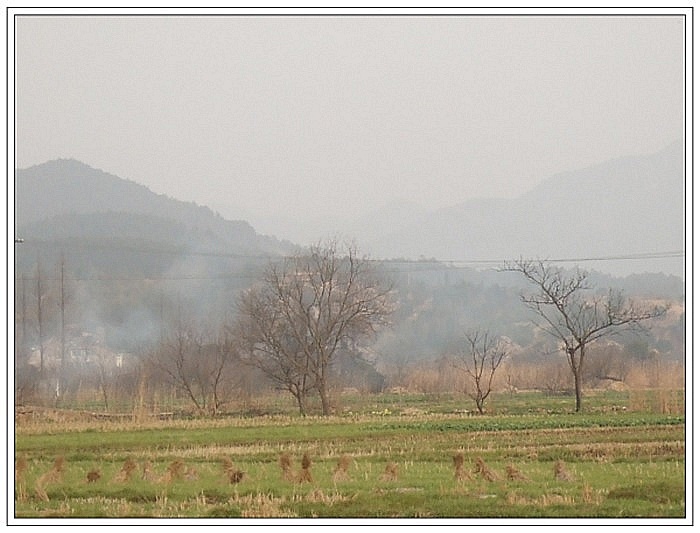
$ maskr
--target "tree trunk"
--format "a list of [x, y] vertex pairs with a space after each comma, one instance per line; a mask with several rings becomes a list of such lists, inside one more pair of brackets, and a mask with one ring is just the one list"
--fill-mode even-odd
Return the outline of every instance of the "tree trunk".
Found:
[[581, 412], [582, 402], [581, 382], [582, 378], [580, 370], [574, 372], [575, 400], [576, 400], [575, 407], [576, 412]]
[[288, 389], [292, 393], [295, 398], [297, 402], [300, 414], [302, 417], [306, 417], [306, 407], [304, 394], [302, 390], [296, 390]]
[[318, 359], [320, 363], [320, 369], [316, 377], [316, 381], [315, 386], [318, 392], [321, 401], [322, 413], [323, 416], [328, 416], [332, 414], [331, 402], [330, 401], [328, 389], [328, 384], [326, 378], [328, 374], [329, 362], [331, 357], [328, 353], [327, 355], [322, 348], [318, 348], [319, 352]]
[[319, 394], [321, 402], [322, 410], [322, 416], [330, 416], [332, 410], [329, 396], [326, 385], [324, 380], [324, 382], [320, 383], [318, 389]]
[[[583, 344], [579, 347], [579, 353], [577, 363], [572, 369], [573, 370], [576, 402], [575, 408], [575, 412], [580, 412], [582, 408], [582, 385], [583, 377], [582, 364], [584, 359], [585, 347]], [[576, 361], [576, 357], [572, 353], [572, 361]]]
[[479, 413], [481, 415], [485, 414], [484, 413], [483, 407], [484, 403], [484, 400], [481, 396], [477, 397], [475, 402]]

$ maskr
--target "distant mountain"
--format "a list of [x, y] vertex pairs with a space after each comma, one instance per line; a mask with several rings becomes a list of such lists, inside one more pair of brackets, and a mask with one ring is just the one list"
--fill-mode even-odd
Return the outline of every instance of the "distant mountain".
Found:
[[[488, 261], [523, 257], [546, 259], [603, 257], [683, 250], [685, 221], [684, 204], [685, 175], [684, 170], [684, 145], [677, 141], [660, 152], [651, 155], [619, 158], [588, 168], [552, 176], [530, 191], [514, 199], [475, 199], [427, 214], [418, 212], [412, 222], [386, 232], [365, 244], [374, 257], [415, 259], [422, 256], [448, 260]], [[617, 263], [616, 267], [622, 271], [632, 268], [637, 272], [663, 271], [682, 276], [682, 259], [673, 257], [664, 265], [660, 260], [634, 265]]]
[[[249, 256], [282, 254], [294, 249], [292, 244], [258, 234], [247, 222], [226, 220], [208, 208], [154, 193], [146, 187], [94, 168], [73, 159], [60, 159], [16, 171], [15, 200], [15, 234], [26, 241], [19, 250], [26, 259], [36, 261], [37, 251], [49, 254], [58, 250], [70, 250], [74, 258], [78, 254], [82, 265], [91, 264], [92, 269], [102, 273], [118, 268], [118, 262], [122, 263], [122, 268], [151, 275], [165, 271], [186, 254], [219, 254], [223, 256]], [[139, 253], [160, 256], [157, 260], [125, 257]]]

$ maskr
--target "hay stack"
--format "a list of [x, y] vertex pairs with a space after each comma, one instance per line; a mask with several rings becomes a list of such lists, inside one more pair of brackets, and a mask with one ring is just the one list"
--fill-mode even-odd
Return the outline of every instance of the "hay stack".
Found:
[[508, 480], [513, 481], [521, 480], [522, 481], [527, 481], [528, 479], [519, 469], [512, 464], [508, 464], [506, 468], [506, 475]]
[[341, 481], [349, 479], [348, 471], [352, 460], [350, 456], [346, 455], [342, 455], [339, 459], [333, 474], [333, 481]]
[[381, 478], [382, 481], [396, 481], [398, 478], [398, 467], [397, 463], [393, 462], [388, 462], [382, 475]]
[[35, 483], [35, 493], [40, 500], [49, 501], [48, 495], [45, 488], [50, 484], [60, 482], [61, 479], [65, 470], [65, 460], [61, 455], [55, 459], [52, 468], [37, 479]]
[[574, 477], [572, 473], [567, 469], [563, 461], [557, 460], [554, 466], [554, 479], [561, 481], [573, 481]]
[[286, 453], [282, 453], [279, 458], [279, 464], [282, 471], [283, 478], [287, 481], [292, 481], [294, 478], [291, 468], [291, 457]]
[[477, 457], [475, 461], [475, 468], [474, 472], [480, 475], [484, 479], [491, 482], [495, 481], [499, 479], [498, 475], [492, 469], [486, 465], [484, 461], [481, 457]]
[[460, 480], [468, 479], [472, 479], [468, 471], [464, 470], [464, 457], [463, 453], [459, 452], [453, 456], [453, 463], [455, 471], [455, 479]]
[[158, 481], [164, 483], [169, 484], [175, 481], [183, 480], [183, 477], [191, 478], [190, 470], [186, 466], [183, 460], [178, 458], [171, 462], [167, 469], [165, 473]]
[[153, 469], [152, 463], [149, 461], [145, 461], [142, 467], [142, 473], [141, 478], [146, 481], [152, 482], [156, 482], [158, 478], [156, 474]]
[[310, 469], [312, 463], [307, 453], [305, 453], [302, 458], [301, 465], [301, 469], [298, 480], [300, 483], [305, 482], [312, 482], [312, 477]]
[[243, 478], [245, 473], [235, 467], [233, 462], [229, 457], [224, 457], [222, 461], [224, 472], [230, 484], [236, 484], [240, 482]]
[[136, 463], [133, 459], [129, 458], [124, 463], [120, 471], [115, 475], [114, 481], [120, 483], [128, 482], [131, 478], [133, 474], [137, 467]]

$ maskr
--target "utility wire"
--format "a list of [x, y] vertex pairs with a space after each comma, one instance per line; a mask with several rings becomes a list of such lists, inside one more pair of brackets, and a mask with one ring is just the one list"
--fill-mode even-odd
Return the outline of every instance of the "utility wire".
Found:
[[111, 243], [66, 243], [54, 241], [23, 239], [24, 247], [40, 247], [44, 246], [56, 249], [74, 248], [81, 249], [101, 249], [158, 255], [193, 256], [231, 258], [252, 259], [268, 259], [275, 256], [268, 254], [250, 254], [185, 250], [174, 248], [162, 248], [144, 247]]
[[[156, 248], [131, 246], [116, 244], [58, 243], [51, 241], [22, 240], [22, 242], [31, 245], [49, 245], [55, 248], [84, 248], [91, 249], [96, 248], [129, 251], [139, 253], [172, 255], [251, 259], [287, 259], [293, 256], [266, 254], [249, 254]], [[551, 263], [566, 262], [611, 261], [680, 257], [685, 257], [685, 250], [677, 251], [653, 252], [588, 257], [543, 259], [543, 261]], [[494, 264], [502, 264], [509, 259], [487, 259], [483, 260], [469, 259], [441, 259], [433, 258], [411, 259], [395, 258], [397, 259], [369, 259], [373, 262], [399, 264], [433, 264], [437, 263], [451, 265]]]
[[[685, 257], [685, 251], [671, 251], [669, 252], [650, 252], [642, 253], [587, 257], [542, 259], [543, 262], [550, 263], [572, 263], [598, 261], [617, 261], [630, 260], [653, 259], [680, 257]], [[475, 265], [482, 264], [486, 265], [503, 264], [513, 260], [499, 259], [501, 260], [435, 260], [438, 262], [453, 265]]]
[[[410, 268], [386, 268], [383, 272], [392, 273], [417, 273], [437, 271], [450, 271], [470, 269], [475, 265], [505, 265], [509, 260], [450, 260], [428, 259], [411, 260], [405, 259], [384, 259], [370, 261], [386, 265], [406, 265]], [[144, 276], [140, 277], [109, 276], [89, 276], [65, 277], [64, 280], [75, 281], [97, 281], [108, 282], [141, 281], [209, 281], [237, 279], [257, 279], [257, 275], [241, 273], [224, 273], [215, 275]], [[686, 256], [684, 251], [671, 251], [669, 252], [651, 252], [621, 255], [591, 257], [546, 259], [542, 262], [553, 263], [572, 263], [598, 261], [615, 261], [682, 257]], [[285, 257], [259, 255], [251, 256], [232, 254], [214, 254], [229, 257], [259, 258], [270, 260], [281, 260]], [[26, 281], [37, 280], [36, 276], [23, 276]], [[50, 281], [56, 281], [60, 278], [45, 277], [41, 278]], [[200, 255], [198, 252], [192, 252], [188, 255]], [[211, 255], [208, 253], [202, 253], [201, 255]]]

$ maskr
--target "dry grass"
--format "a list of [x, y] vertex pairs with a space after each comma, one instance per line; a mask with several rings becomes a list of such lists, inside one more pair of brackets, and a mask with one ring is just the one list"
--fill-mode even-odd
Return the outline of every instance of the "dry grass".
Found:
[[336, 491], [329, 493], [317, 488], [313, 490], [304, 497], [304, 500], [313, 503], [322, 503], [327, 506], [331, 506], [337, 503], [347, 501], [352, 499], [352, 496], [341, 494]]
[[582, 491], [582, 501], [587, 504], [601, 505], [603, 499], [603, 495], [602, 491], [598, 490], [598, 491], [592, 489], [592, 488], [588, 483], [584, 483]]
[[517, 505], [543, 508], [555, 505], [557, 506], [566, 505], [575, 505], [576, 502], [574, 497], [569, 495], [564, 495], [553, 493], [543, 494], [536, 498], [532, 498], [511, 492], [506, 495], [506, 503], [509, 505]]
[[[107, 416], [103, 413], [34, 406], [30, 407], [16, 407], [15, 412], [15, 433], [23, 435], [32, 435], [59, 432], [103, 431], [179, 429], [242, 428], [258, 426], [260, 421], [254, 417], [223, 417], [219, 419], [197, 418], [173, 419], [154, 414], [145, 420], [135, 417], [130, 413], [114, 414]], [[333, 417], [309, 416], [303, 419], [293, 415], [266, 415], [266, 419], [270, 424], [282, 426], [292, 424], [302, 426], [311, 426], [335, 423]], [[272, 445], [260, 444], [243, 447], [241, 454], [251, 447], [267, 452]], [[374, 415], [364, 415], [356, 417], [357, 422], [374, 420]]]
[[25, 476], [28, 469], [28, 463], [25, 457], [21, 456], [22, 457], [17, 458], [15, 464], [15, 476], [16, 492], [16, 496], [19, 501], [25, 501], [27, 496], [26, 491], [26, 483]]
[[15, 472], [16, 480], [19, 481], [23, 480], [26, 472], [28, 468], [28, 462], [25, 456], [21, 456], [16, 459], [15, 464]]
[[683, 390], [663, 388], [645, 388], [643, 389], [631, 389], [629, 392], [629, 407], [630, 411], [646, 412], [652, 412], [666, 414], [683, 414], [685, 411], [685, 395]]
[[282, 505], [286, 503], [285, 498], [277, 498], [271, 495], [258, 493], [260, 494], [241, 496], [235, 495], [232, 502], [241, 508], [241, 516], [244, 518], [295, 518], [297, 515], [290, 511], [282, 509]]
[[[518, 505], [542, 507], [546, 507], [554, 505], [576, 505], [579, 498], [574, 494], [563, 495], [558, 493], [546, 493], [534, 498], [521, 495], [514, 492], [509, 492], [506, 496], [506, 502], [510, 505]], [[584, 483], [581, 493], [580, 502], [590, 505], [600, 505], [604, 499], [604, 490], [594, 490], [588, 483]]]
[[[685, 443], [681, 441], [657, 440], [651, 440], [644, 442], [594, 442], [582, 444], [575, 443], [548, 445], [549, 454], [566, 453], [574, 453], [579, 460], [594, 461], [598, 463], [606, 463], [618, 459], [628, 459], [642, 456], [649, 457], [660, 457], [681, 456], [685, 455]], [[536, 460], [538, 456], [537, 451], [523, 455], [529, 460]], [[604, 434], [605, 429], [596, 431]], [[524, 445], [521, 450], [527, 450]]]

